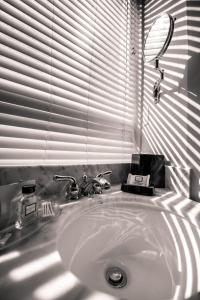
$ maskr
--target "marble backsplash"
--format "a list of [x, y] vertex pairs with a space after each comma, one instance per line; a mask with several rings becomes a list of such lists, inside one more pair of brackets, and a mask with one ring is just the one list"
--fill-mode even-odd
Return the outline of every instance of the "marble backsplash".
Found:
[[60, 166], [24, 166], [2, 167], [0, 169], [0, 186], [12, 183], [33, 179], [37, 181], [37, 189], [43, 189], [53, 178], [54, 174], [64, 175], [74, 176], [77, 180], [81, 178], [84, 173], [90, 176], [95, 176], [100, 173], [108, 170], [112, 170], [111, 181], [112, 184], [117, 184], [121, 182], [127, 175], [130, 170], [130, 164], [111, 164], [89, 165], [82, 165]]
[[111, 185], [120, 184], [127, 176], [130, 171], [130, 164], [102, 164], [100, 165], [85, 165], [63, 166], [25, 166], [1, 167], [0, 170], [0, 230], [13, 224], [16, 217], [16, 203], [21, 194], [21, 185], [26, 182], [32, 180], [36, 180], [36, 194], [42, 198], [47, 198], [51, 196], [58, 197], [61, 202], [65, 201], [64, 196], [64, 190], [65, 182], [57, 182], [53, 181], [53, 177], [55, 174], [62, 175], [67, 175], [75, 177], [78, 181], [84, 173], [90, 176], [95, 176], [100, 173], [109, 170], [113, 171], [110, 177]]

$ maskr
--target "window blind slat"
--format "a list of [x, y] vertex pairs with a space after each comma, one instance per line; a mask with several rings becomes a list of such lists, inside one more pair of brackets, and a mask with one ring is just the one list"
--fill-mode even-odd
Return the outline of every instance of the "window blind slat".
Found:
[[109, 1], [95, 0], [79, 1], [73, 0], [69, 1], [61, 0], [47, 1], [39, 0], [35, 1], [25, 0], [1, 0], [0, 12], [1, 16], [0, 24], [1, 38], [0, 54], [2, 59], [0, 69], [1, 76], [0, 83], [0, 165], [60, 164], [117, 163], [130, 162], [131, 155], [134, 150], [134, 119], [136, 114], [135, 103], [137, 96], [137, 57], [131, 55], [133, 41], [138, 46], [139, 36], [133, 35], [133, 30], [137, 29], [139, 12], [136, 5], [131, 5], [131, 0]]
[[[32, 56], [31, 57], [35, 64], [35, 60], [37, 60], [37, 66], [38, 64], [41, 68], [41, 62], [43, 62], [47, 63], [46, 67], [49, 68], [48, 61], [50, 64], [50, 56], [45, 55], [42, 53], [38, 51], [34, 51], [34, 49], [26, 45], [26, 48], [27, 54], [21, 52], [24, 51], [25, 44], [17, 42], [17, 41], [10, 37], [9, 38], [4, 35], [2, 39], [4, 40], [4, 44], [7, 44], [7, 46], [3, 46], [2, 50], [2, 54], [7, 53], [7, 55], [21, 61], [25, 60], [25, 64], [29, 63], [30, 65], [31, 61], [31, 59], [28, 63], [28, 57]], [[74, 59], [74, 61], [71, 57], [67, 57], [58, 52], [57, 53], [54, 49], [54, 66], [61, 65], [62, 63], [63, 69], [65, 65], [65, 72], [67, 67], [68, 69], [68, 65], [69, 63], [71, 67], [72, 66], [74, 62], [74, 72], [76, 72], [76, 69], [87, 74], [90, 71], [89, 66], [90, 62], [86, 60], [84, 60], [84, 65], [82, 60], [79, 62]], [[110, 71], [105, 64], [104, 68], [101, 63], [97, 60], [97, 65], [90, 67], [94, 70], [96, 75], [108, 79], [115, 84], [116, 84], [123, 87], [124, 85], [123, 76], [121, 74], [117, 76], [120, 76], [119, 80], [115, 79], [114, 76], [111, 76]], [[15, 49], [19, 50], [18, 54], [16, 50], [15, 51], [15, 55], [13, 52], [11, 48], [8, 48], [12, 46], [11, 45], [15, 47]], [[75, 57], [77, 59], [81, 57]]]

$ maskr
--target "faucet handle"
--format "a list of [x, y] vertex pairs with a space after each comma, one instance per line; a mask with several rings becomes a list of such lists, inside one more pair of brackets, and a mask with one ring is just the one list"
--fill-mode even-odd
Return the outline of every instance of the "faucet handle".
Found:
[[109, 170], [102, 173], [98, 173], [100, 174], [96, 175], [97, 178], [100, 178], [104, 176], [112, 174], [112, 172], [113, 171]]
[[113, 172], [110, 170], [107, 171], [102, 173], [99, 173], [96, 177], [96, 178], [101, 186], [102, 189], [110, 189], [111, 187], [111, 183], [105, 178], [104, 177], [104, 176], [109, 175]]
[[101, 175], [104, 176], [112, 174], [112, 172], [113, 171], [109, 170], [105, 172]]

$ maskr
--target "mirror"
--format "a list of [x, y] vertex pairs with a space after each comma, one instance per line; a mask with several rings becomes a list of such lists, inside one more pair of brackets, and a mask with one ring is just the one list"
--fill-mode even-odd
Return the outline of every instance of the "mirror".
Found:
[[160, 77], [159, 78], [155, 83], [153, 87], [153, 93], [154, 103], [156, 104], [160, 101], [161, 91], [161, 81], [164, 80], [164, 70], [159, 67], [159, 60], [163, 55], [166, 51], [170, 43], [173, 34], [174, 28], [174, 19], [169, 14], [165, 13], [164, 13], [155, 20], [150, 29], [147, 35], [143, 52], [143, 58], [145, 63], [155, 62], [155, 68], [159, 73]]
[[145, 41], [145, 45], [143, 53], [144, 61], [148, 63], [159, 59], [166, 51], [168, 47], [172, 37], [174, 29], [174, 20], [169, 14], [165, 13], [164, 13], [156, 19], [154, 23], [152, 25], [148, 33]]

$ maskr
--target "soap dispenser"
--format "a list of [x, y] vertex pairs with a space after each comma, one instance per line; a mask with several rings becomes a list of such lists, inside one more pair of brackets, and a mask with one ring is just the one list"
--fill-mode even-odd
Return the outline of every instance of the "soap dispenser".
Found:
[[36, 188], [35, 184], [28, 184], [30, 185], [26, 185], [22, 186], [22, 196], [20, 200], [18, 201], [17, 206], [17, 218], [15, 224], [15, 228], [21, 230], [24, 226], [29, 224], [37, 220], [37, 198], [35, 194], [35, 188]]

